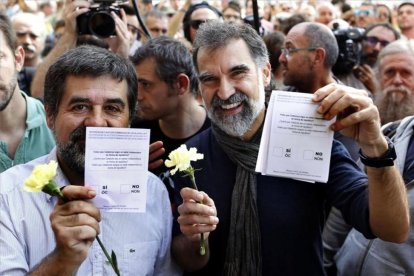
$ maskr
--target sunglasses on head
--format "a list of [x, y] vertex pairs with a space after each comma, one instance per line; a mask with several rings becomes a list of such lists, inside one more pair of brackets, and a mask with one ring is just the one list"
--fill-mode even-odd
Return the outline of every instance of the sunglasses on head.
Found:
[[376, 37], [370, 36], [366, 37], [365, 36], [364, 40], [373, 46], [376, 46], [379, 42], [381, 46], [381, 47], [385, 47], [390, 43], [389, 41], [381, 40]]
[[190, 21], [190, 25], [193, 29], [197, 29], [195, 30], [199, 29], [200, 25], [210, 20], [192, 20]]

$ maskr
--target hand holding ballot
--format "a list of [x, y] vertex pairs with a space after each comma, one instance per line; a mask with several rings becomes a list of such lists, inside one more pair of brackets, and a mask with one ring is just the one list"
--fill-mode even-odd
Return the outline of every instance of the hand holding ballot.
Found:
[[355, 89], [350, 87], [332, 83], [317, 90], [313, 95], [313, 101], [321, 103], [316, 112], [322, 114], [325, 119], [329, 120], [337, 116], [336, 122], [331, 126], [333, 131], [340, 131], [345, 135], [352, 138], [359, 143], [362, 151], [365, 155], [372, 157], [381, 156], [388, 148], [387, 143], [381, 132], [380, 118], [378, 110], [373, 103], [372, 99], [368, 97], [366, 91]]

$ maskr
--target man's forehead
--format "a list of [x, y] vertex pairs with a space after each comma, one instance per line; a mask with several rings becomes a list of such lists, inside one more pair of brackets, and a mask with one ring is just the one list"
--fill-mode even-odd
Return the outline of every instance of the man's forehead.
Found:
[[[218, 48], [210, 49], [212, 48], [206, 48], [200, 47], [197, 58], [197, 63], [200, 73], [208, 71], [214, 71], [218, 69], [226, 71], [239, 66], [248, 66], [245, 64], [250, 64], [255, 63], [251, 55], [248, 47], [246, 43], [243, 39], [235, 39], [230, 41], [223, 46]], [[220, 56], [224, 56], [223, 55], [227, 58], [225, 60]], [[238, 51], [234, 51], [235, 48]]]
[[42, 27], [41, 27], [36, 24], [31, 24], [27, 22], [24, 22], [18, 21], [14, 23], [13, 26], [14, 31], [18, 34], [24, 34], [29, 33], [33, 34], [37, 36], [41, 36], [43, 34], [43, 30]]
[[393, 41], [395, 40], [395, 36], [393, 32], [389, 29], [385, 27], [381, 26], [377, 26], [369, 31], [366, 35], [370, 37], [374, 36], [378, 38], [383, 38], [387, 37], [389, 41]]

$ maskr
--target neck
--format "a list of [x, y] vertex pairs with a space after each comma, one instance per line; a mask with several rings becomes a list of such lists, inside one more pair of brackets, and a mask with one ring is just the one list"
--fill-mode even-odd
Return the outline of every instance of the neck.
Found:
[[200, 106], [198, 101], [191, 95], [192, 98], [190, 102], [185, 102], [180, 106], [177, 109], [174, 113], [169, 116], [159, 119], [159, 125], [163, 133], [167, 136], [174, 139], [184, 139], [189, 137], [195, 134], [200, 130], [204, 123], [206, 118], [206, 111], [204, 107]]
[[24, 63], [24, 67], [37, 67], [39, 65], [40, 61], [40, 59], [38, 58], [34, 58], [32, 59], [25, 59]]
[[265, 118], [265, 109], [264, 107], [253, 123], [250, 128], [241, 138], [242, 140], [246, 141], [250, 141], [255, 134], [256, 134], [260, 127], [262, 125]]
[[318, 79], [317, 77], [314, 82], [310, 87], [312, 89], [308, 89], [307, 93], [311, 93], [313, 94], [315, 92], [319, 89], [331, 83], [334, 83], [335, 81], [334, 77], [333, 79], [333, 75], [331, 72], [328, 72], [321, 74], [322, 77]]
[[402, 34], [406, 37], [410, 39], [414, 39], [414, 25], [413, 27], [407, 28], [403, 30], [402, 29]]

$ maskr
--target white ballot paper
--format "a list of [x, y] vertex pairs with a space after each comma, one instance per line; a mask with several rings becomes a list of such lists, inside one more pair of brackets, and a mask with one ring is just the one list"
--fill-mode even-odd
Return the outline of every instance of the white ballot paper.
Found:
[[261, 140], [256, 170], [264, 175], [270, 175], [290, 178], [313, 182], [327, 182], [329, 175], [330, 158], [334, 132], [328, 127], [334, 122], [336, 118], [328, 121], [315, 111], [320, 105], [312, 101], [312, 94], [282, 91], [273, 91], [270, 99]]
[[101, 210], [109, 212], [145, 212], [146, 208], [149, 147], [149, 142], [150, 130], [144, 129], [87, 127], [86, 132], [85, 165], [85, 183], [96, 190], [97, 195], [93, 200], [94, 205]]

